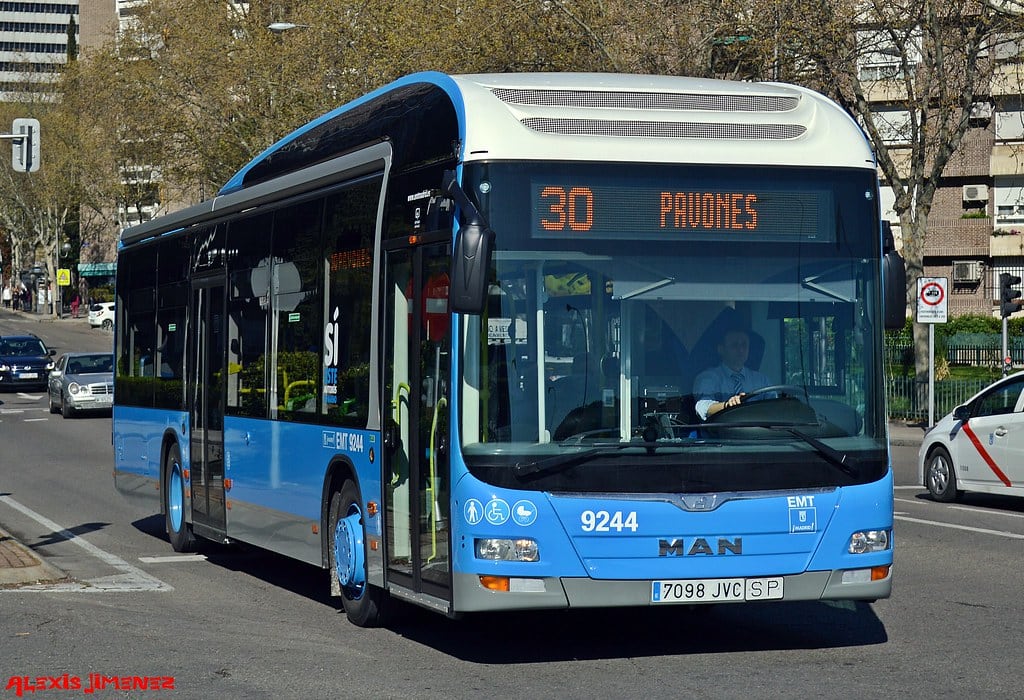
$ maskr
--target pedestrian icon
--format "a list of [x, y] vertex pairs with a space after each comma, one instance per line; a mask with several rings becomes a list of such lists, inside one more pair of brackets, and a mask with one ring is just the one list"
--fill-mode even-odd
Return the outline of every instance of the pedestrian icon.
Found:
[[464, 510], [465, 518], [468, 525], [475, 525], [479, 524], [483, 516], [483, 505], [478, 499], [467, 499]]

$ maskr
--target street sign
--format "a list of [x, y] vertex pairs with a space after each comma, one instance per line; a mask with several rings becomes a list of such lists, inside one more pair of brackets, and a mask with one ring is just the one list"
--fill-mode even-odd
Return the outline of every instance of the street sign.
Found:
[[57, 277], [58, 285], [66, 287], [71, 285], [71, 273], [70, 269], [65, 268], [61, 268], [57, 270]]
[[918, 279], [918, 297], [917, 319], [918, 323], [947, 323], [947, 278], [922, 278]]

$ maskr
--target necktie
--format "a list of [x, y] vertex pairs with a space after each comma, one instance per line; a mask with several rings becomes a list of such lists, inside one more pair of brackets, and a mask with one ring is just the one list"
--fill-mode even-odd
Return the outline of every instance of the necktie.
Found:
[[743, 385], [743, 374], [739, 372], [735, 372], [730, 376], [733, 382], [733, 386], [732, 391], [730, 395], [733, 396], [741, 393]]

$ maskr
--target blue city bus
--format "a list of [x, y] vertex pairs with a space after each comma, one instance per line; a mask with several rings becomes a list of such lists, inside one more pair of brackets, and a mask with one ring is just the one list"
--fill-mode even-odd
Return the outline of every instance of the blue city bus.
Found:
[[[113, 430], [116, 489], [161, 510], [173, 550], [189, 551], [199, 539], [246, 542], [324, 568], [352, 623], [378, 625], [397, 598], [455, 617], [477, 611], [807, 600], [873, 600], [891, 595], [893, 490], [883, 386], [883, 328], [904, 322], [904, 271], [880, 220], [875, 160], [858, 125], [834, 103], [801, 87], [667, 77], [588, 74], [447, 75], [429, 72], [401, 78], [294, 131], [247, 164], [210, 200], [123, 231], [118, 259]], [[746, 337], [745, 366], [769, 383], [705, 418], [695, 380], [720, 364], [721, 337], [734, 329]]]

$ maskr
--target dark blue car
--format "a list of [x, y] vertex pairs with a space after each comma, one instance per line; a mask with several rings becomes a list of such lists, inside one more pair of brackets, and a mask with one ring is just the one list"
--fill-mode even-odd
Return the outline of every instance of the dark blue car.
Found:
[[54, 368], [53, 356], [55, 351], [47, 349], [42, 340], [34, 335], [0, 336], [0, 391], [25, 388], [46, 388], [50, 371]]

